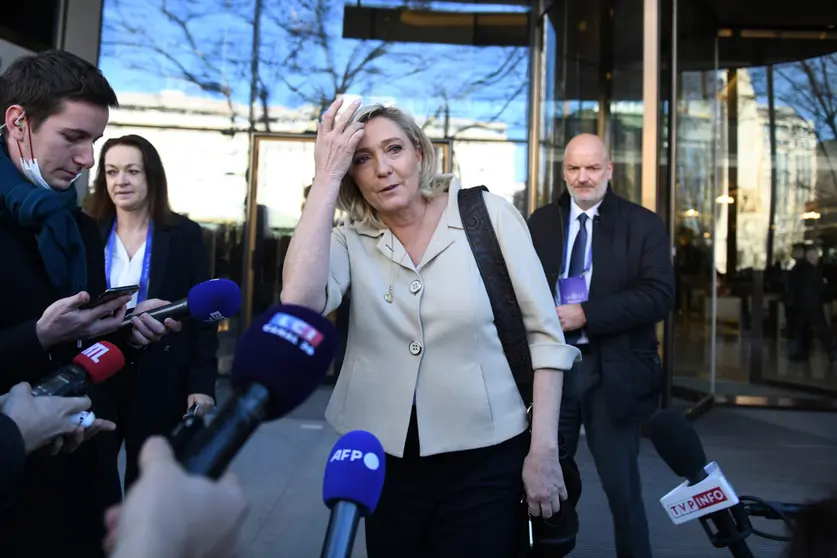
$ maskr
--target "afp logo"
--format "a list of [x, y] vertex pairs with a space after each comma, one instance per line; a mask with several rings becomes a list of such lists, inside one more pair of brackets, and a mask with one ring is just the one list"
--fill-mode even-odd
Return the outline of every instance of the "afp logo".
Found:
[[104, 345], [100, 343], [97, 343], [92, 345], [81, 353], [94, 363], [99, 364], [100, 358], [109, 352], [109, 349]]
[[362, 451], [354, 449], [341, 449], [337, 448], [328, 462], [343, 462], [345, 461], [354, 462], [362, 459], [363, 464], [371, 471], [376, 471], [380, 466], [380, 462], [379, 458], [376, 454], [371, 452], [364, 454]]

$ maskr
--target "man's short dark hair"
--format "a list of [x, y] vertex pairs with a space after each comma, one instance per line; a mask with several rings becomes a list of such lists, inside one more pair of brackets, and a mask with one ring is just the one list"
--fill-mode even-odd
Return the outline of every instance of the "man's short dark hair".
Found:
[[77, 56], [66, 51], [52, 50], [33, 55], [25, 56], [17, 59], [0, 76], [0, 110], [4, 112], [11, 106], [16, 104], [23, 107], [34, 131], [48, 118], [60, 112], [64, 101], [80, 101], [104, 108], [118, 108], [118, 98], [107, 80], [96, 66]]

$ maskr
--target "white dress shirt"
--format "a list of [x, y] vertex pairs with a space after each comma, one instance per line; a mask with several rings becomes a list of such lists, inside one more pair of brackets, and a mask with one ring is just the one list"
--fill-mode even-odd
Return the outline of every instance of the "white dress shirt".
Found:
[[[571, 197], [570, 217], [569, 230], [567, 236], [568, 241], [564, 248], [565, 252], [564, 257], [564, 266], [558, 280], [567, 278], [570, 263], [571, 255], [575, 240], [580, 228], [580, 222], [578, 218], [581, 213], [585, 213], [588, 217], [585, 223], [587, 234], [587, 244], [584, 249], [585, 258], [592, 253], [593, 224], [594, 218], [598, 216], [598, 211], [601, 201], [597, 203], [586, 211], [581, 209]], [[583, 274], [585, 281], [588, 294], [589, 294], [593, 269], [592, 260], [589, 268]], [[555, 305], [561, 305], [560, 288], [560, 283], [556, 285], [555, 294]], [[586, 336], [583, 327], [577, 344], [584, 344], [590, 342]]]
[[[127, 251], [118, 235], [114, 234], [114, 248], [112, 256], [111, 268], [109, 280], [111, 288], [133, 285], [139, 285], [141, 280], [143, 264], [146, 248], [146, 242], [144, 242], [131, 259]], [[127, 304], [128, 310], [136, 307], [139, 293], [135, 293]], [[107, 246], [105, 249], [105, 257], [107, 257]]]

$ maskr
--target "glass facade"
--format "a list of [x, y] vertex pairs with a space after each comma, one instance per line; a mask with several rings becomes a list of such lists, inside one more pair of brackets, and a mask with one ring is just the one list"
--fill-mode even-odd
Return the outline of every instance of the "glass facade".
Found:
[[[598, 133], [610, 147], [615, 167], [612, 186], [618, 194], [658, 212], [670, 229], [677, 290], [675, 313], [659, 328], [666, 371], [675, 395], [729, 397], [781, 397], [834, 402], [837, 386], [822, 324], [830, 328], [837, 309], [837, 70], [837, 33], [823, 23], [837, 18], [837, 5], [801, 2], [790, 12], [779, 1], [723, 3], [718, 0], [506, 0], [465, 2], [386, 0], [101, 0], [101, 32], [98, 43], [82, 32], [57, 31], [56, 44], [87, 51], [96, 43], [99, 65], [116, 88], [122, 107], [112, 115], [107, 137], [136, 132], [149, 138], [161, 152], [168, 173], [173, 207], [203, 225], [214, 275], [237, 280], [247, 296], [243, 315], [225, 326], [224, 356], [229, 357], [239, 332], [253, 315], [278, 302], [284, 256], [312, 178], [315, 121], [335, 97], [401, 105], [417, 118], [433, 140], [439, 155], [439, 171], [456, 173], [465, 185], [483, 184], [513, 202], [525, 215], [563, 193], [562, 160], [566, 140], [580, 132]], [[794, 248], [813, 246], [811, 274], [823, 287], [801, 289], [794, 281]], [[815, 290], [824, 322], [788, 309], [788, 302]], [[797, 335], [808, 324], [820, 325], [807, 336]]]
[[[665, 78], [668, 117], [663, 132], [675, 168], [668, 188], [674, 199], [669, 216], [672, 223], [678, 293], [670, 346], [675, 387], [728, 396], [764, 396], [780, 398], [805, 390], [820, 396], [837, 393], [837, 377], [828, 356], [836, 290], [834, 225], [829, 225], [837, 208], [837, 151], [837, 34], [815, 27], [830, 17], [808, 13], [802, 8], [793, 23], [782, 19], [781, 10], [736, 24], [731, 15], [726, 26], [709, 17], [700, 1], [680, 1], [677, 6], [676, 25], [663, 32], [664, 41], [677, 45], [671, 71]], [[820, 256], [807, 280], [790, 270], [803, 264], [795, 260], [794, 247], [803, 251], [805, 245]], [[803, 300], [813, 307], [798, 311], [793, 303]]]

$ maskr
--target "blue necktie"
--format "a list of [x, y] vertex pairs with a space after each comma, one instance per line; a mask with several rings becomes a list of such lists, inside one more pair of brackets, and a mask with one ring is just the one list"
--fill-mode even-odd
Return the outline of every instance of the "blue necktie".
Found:
[[585, 260], [588, 235], [586, 227], [586, 221], [588, 217], [586, 213], [582, 213], [578, 216], [579, 224], [579, 229], [574, 241], [570, 261], [567, 277], [577, 277], [582, 275], [585, 270]]
[[[579, 224], [579, 229], [574, 241], [571, 253], [570, 262], [567, 277], [577, 277], [582, 276], [585, 270], [587, 241], [588, 235], [586, 227], [586, 221], [588, 217], [586, 213], [582, 213], [578, 216]], [[581, 330], [575, 330], [577, 331], [565, 332], [565, 342], [569, 344], [576, 344], [579, 340], [581, 336]]]

